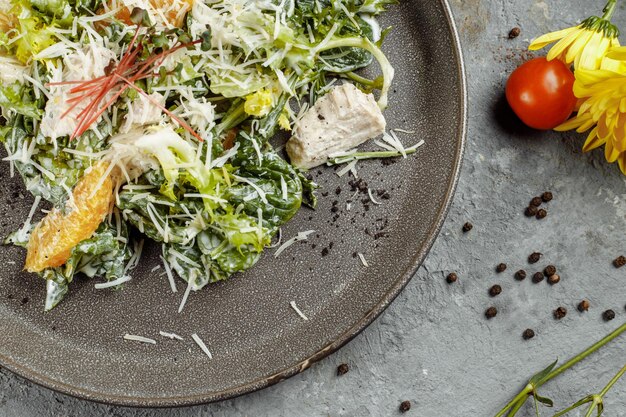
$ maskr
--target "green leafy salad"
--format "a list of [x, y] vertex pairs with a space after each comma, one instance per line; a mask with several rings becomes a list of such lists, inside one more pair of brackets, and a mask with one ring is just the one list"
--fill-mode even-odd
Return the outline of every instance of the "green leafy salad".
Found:
[[[332, 101], [332, 91], [345, 82], [357, 88], [340, 94], [359, 94], [365, 107], [371, 101], [379, 111], [385, 108], [394, 71], [379, 48], [387, 32], [380, 29], [375, 19], [395, 0], [0, 0], [0, 138], [7, 152], [11, 175], [19, 174], [36, 201], [23, 227], [8, 237], [7, 242], [27, 248], [26, 270], [40, 275], [47, 283], [46, 311], [60, 303], [77, 273], [106, 279], [96, 288], [117, 288], [130, 279], [132, 269], [139, 264], [144, 236], [162, 244], [162, 262], [173, 289], [175, 274], [188, 283], [181, 308], [189, 293], [252, 267], [285, 223], [305, 204], [314, 207], [316, 185], [302, 173], [312, 165], [294, 163], [294, 158], [285, 158], [269, 142], [282, 131], [295, 137], [298, 122], [322, 100]], [[335, 147], [324, 163], [344, 163], [377, 156], [376, 151], [362, 154]], [[373, 81], [353, 72], [377, 60], [383, 73]], [[380, 156], [406, 156], [406, 149], [397, 150], [391, 139]], [[49, 205], [41, 222], [32, 220], [45, 200]]]

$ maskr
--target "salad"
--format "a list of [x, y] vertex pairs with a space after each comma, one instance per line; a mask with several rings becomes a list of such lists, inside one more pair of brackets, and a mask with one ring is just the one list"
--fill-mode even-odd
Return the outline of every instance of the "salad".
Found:
[[[406, 155], [416, 148], [405, 149], [386, 132], [381, 110], [387, 106], [387, 94], [393, 78], [393, 69], [379, 48], [387, 32], [375, 20], [393, 0], [0, 0], [0, 138], [7, 152], [11, 175], [19, 174], [36, 201], [22, 228], [9, 236], [6, 242], [27, 248], [25, 269], [44, 278], [47, 286], [46, 310], [52, 309], [64, 298], [76, 273], [105, 278], [96, 288], [120, 288], [140, 261], [144, 236], [162, 244], [162, 260], [173, 288], [175, 274], [188, 283], [185, 295], [253, 266], [284, 224], [304, 205], [316, 206], [315, 185], [305, 174], [306, 169], [322, 164], [348, 164], [348, 170], [360, 159]], [[383, 133], [382, 152], [357, 152], [353, 147]], [[372, 81], [354, 72], [377, 60], [383, 74]], [[269, 142], [282, 131], [287, 138], [287, 157]], [[34, 220], [42, 202], [49, 202], [42, 221]]]

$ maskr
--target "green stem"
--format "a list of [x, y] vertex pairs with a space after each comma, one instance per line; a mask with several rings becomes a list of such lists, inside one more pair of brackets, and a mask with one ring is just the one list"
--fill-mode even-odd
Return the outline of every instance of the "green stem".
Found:
[[[330, 158], [328, 162], [329, 165], [338, 165], [354, 161], [355, 160], [377, 159], [399, 157], [404, 156], [398, 151], [373, 151], [371, 152], [363, 152], [350, 154], [348, 155]], [[405, 150], [406, 155], [414, 154], [418, 149], [414, 147], [415, 148], [409, 148]]]
[[[534, 392], [539, 387], [560, 374], [596, 351], [626, 331], [626, 322], [618, 328], [588, 348], [548, 374], [545, 378], [537, 382], [536, 386], [529, 384], [494, 417], [502, 417], [511, 409], [509, 416], [514, 415], [513, 413], [517, 411], [525, 401], [528, 395]], [[614, 382], [613, 379], [610, 383], [611, 387], [623, 373], [622, 371]]]
[[626, 321], [625, 323], [605, 337], [588, 348], [551, 372], [541, 381], [538, 382], [537, 387], [539, 387], [568, 369], [574, 365], [587, 357], [626, 331]]
[[617, 4], [617, 0], [609, 0], [607, 4], [603, 10], [604, 14], [602, 17], [603, 19], [608, 20], [610, 21], [614, 13]]
[[394, 69], [383, 52], [373, 43], [368, 38], [352, 37], [346, 38], [338, 38], [328, 42], [320, 48], [314, 50], [315, 53], [319, 53], [328, 50], [344, 47], [351, 47], [364, 49], [370, 52], [378, 62], [381, 68], [383, 75], [383, 83], [381, 89], [381, 94], [378, 101], [379, 107], [383, 110], [387, 107], [388, 101], [388, 94], [394, 75]]
[[223, 132], [232, 128], [236, 126], [241, 123], [248, 118], [247, 114], [245, 113], [244, 106], [245, 103], [241, 103], [240, 105], [235, 108], [232, 112], [228, 114], [222, 119], [221, 123], [216, 126], [214, 132], [216, 138], [218, 138]]
[[626, 372], [626, 365], [624, 365], [621, 369], [609, 382], [602, 390], [599, 394], [600, 397], [604, 397], [606, 394], [612, 387]]
[[[515, 406], [519, 403], [523, 403], [533, 390], [532, 385], [529, 384], [500, 411], [495, 417], [501, 417], [505, 415], [509, 409]], [[516, 408], [519, 409], [519, 407]]]
[[511, 417], [515, 416], [525, 403], [527, 398], [523, 398], [525, 399], [520, 399], [514, 406], [509, 413], [508, 416]]
[[375, 79], [376, 80], [371, 80], [367, 78], [361, 76], [353, 72], [348, 72], [343, 74], [341, 74], [352, 80], [363, 85], [366, 85], [375, 88], [379, 86], [380, 82]]

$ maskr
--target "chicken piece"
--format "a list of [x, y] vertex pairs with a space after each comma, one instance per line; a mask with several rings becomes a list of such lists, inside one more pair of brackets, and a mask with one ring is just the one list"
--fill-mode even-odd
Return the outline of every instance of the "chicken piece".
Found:
[[382, 113], [372, 94], [365, 94], [353, 85], [346, 83], [333, 89], [315, 103], [294, 126], [293, 135], [287, 143], [286, 148], [292, 164], [300, 169], [309, 169], [326, 163], [330, 155], [349, 150], [385, 132], [386, 122]]

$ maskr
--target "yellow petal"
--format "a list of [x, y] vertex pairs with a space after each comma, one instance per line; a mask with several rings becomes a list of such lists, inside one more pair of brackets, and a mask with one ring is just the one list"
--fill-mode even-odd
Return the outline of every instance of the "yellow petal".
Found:
[[566, 55], [566, 62], [574, 62], [583, 52], [587, 44], [594, 40], [595, 37], [593, 32], [586, 30], [573, 41], [569, 48]]
[[626, 60], [626, 47], [625, 47], [619, 46], [621, 47], [614, 47], [608, 52], [606, 56], [611, 59], [616, 60], [622, 61]]
[[596, 123], [592, 118], [589, 118], [586, 122], [581, 125], [576, 129], [577, 133], [582, 133], [587, 131], [593, 127]]
[[591, 39], [582, 52], [579, 63], [579, 68], [599, 69], [603, 58], [609, 46], [609, 39], [600, 34], [596, 34]]
[[621, 171], [625, 176], [626, 174], [626, 153], [622, 153], [618, 158], [618, 164]]
[[605, 144], [605, 157], [608, 162], [611, 163], [615, 162], [619, 156], [620, 153], [614, 148], [612, 141], [607, 141]]
[[576, 27], [572, 27], [558, 31], [552, 32], [541, 36], [532, 41], [529, 47], [529, 50], [533, 51], [541, 49], [550, 44], [569, 35], [573, 31], [578, 29], [577, 25]]
[[573, 42], [574, 42], [583, 31], [577, 28], [577, 29], [571, 32], [552, 47], [547, 56], [547, 59], [550, 60], [554, 59], [559, 56], [568, 49]]
[[559, 132], [566, 131], [576, 129], [583, 124], [585, 124], [590, 118], [589, 114], [580, 115], [580, 114], [570, 119], [558, 126], [553, 130], [557, 131], [561, 131]]
[[599, 147], [600, 146], [604, 144], [604, 143], [597, 135], [597, 127], [590, 132], [590, 133], [587, 138], [585, 143], [583, 146], [583, 150], [584, 152], [588, 152]]

